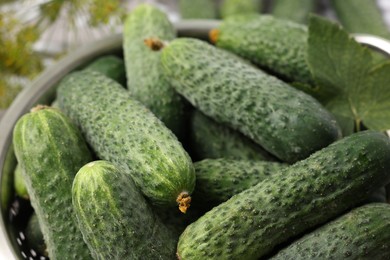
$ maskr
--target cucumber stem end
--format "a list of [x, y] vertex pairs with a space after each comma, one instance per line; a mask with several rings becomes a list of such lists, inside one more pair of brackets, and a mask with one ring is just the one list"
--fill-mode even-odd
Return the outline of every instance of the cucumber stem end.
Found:
[[179, 210], [183, 213], [187, 213], [186, 212], [190, 206], [191, 201], [191, 197], [188, 192], [184, 191], [183, 190], [178, 196], [176, 200], [179, 206]]

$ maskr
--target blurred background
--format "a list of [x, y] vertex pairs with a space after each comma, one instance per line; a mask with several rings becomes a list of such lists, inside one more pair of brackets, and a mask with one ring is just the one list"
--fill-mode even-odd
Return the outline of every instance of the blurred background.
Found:
[[29, 86], [32, 80], [43, 70], [54, 63], [68, 52], [85, 44], [111, 34], [121, 32], [123, 20], [127, 12], [139, 4], [147, 2], [155, 5], [169, 14], [170, 19], [174, 22], [184, 19], [223, 19], [234, 14], [267, 13], [286, 19], [301, 23], [306, 23], [307, 14], [312, 12], [326, 16], [340, 23], [347, 30], [353, 33], [368, 33], [390, 39], [390, 0], [239, 0], [85, 0], [0, 0], [0, 117], [21, 90]]

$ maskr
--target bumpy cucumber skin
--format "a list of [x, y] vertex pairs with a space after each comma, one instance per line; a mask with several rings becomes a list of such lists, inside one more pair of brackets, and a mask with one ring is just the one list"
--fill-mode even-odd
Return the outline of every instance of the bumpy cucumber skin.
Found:
[[278, 259], [283, 260], [290, 259], [292, 260], [305, 259], [390, 259], [390, 205], [383, 203], [373, 203], [357, 208], [328, 223], [297, 240], [270, 259], [276, 260]]
[[45, 240], [50, 259], [92, 259], [87, 246], [84, 242], [80, 231], [77, 225], [72, 205], [71, 189], [74, 176], [82, 165], [92, 160], [91, 154], [80, 132], [67, 117], [62, 114], [58, 109], [48, 108], [29, 113], [20, 118], [15, 126], [13, 134], [13, 142], [17, 159], [22, 168], [22, 173], [30, 196], [30, 200], [39, 220]]
[[172, 235], [172, 232], [167, 229], [153, 212], [146, 200], [139, 191], [132, 180], [128, 175], [121, 172], [111, 163], [104, 161], [94, 161], [82, 167], [78, 172], [73, 183], [72, 192], [73, 204], [80, 228], [83, 234], [85, 240], [94, 258], [103, 260], [110, 259], [173, 259], [175, 254], [176, 242]]
[[287, 84], [237, 59], [233, 55], [200, 40], [187, 38], [177, 38], [163, 49], [161, 58], [166, 73], [176, 90], [202, 112], [220, 123], [224, 123], [246, 135], [272, 154], [285, 162], [295, 162], [328, 145], [340, 137], [341, 131], [332, 115], [313, 98], [306, 94], [293, 88]]
[[336, 13], [337, 17], [340, 21], [343, 27], [348, 31], [352, 33], [364, 33], [376, 35], [390, 39], [390, 33], [388, 27], [383, 19], [383, 15], [381, 11], [377, 5], [377, 1], [357, 0], [345, 0], [343, 1], [331, 0], [330, 3]]
[[278, 19], [268, 15], [258, 15], [258, 17], [251, 17], [251, 19], [228, 19], [222, 22], [218, 29], [219, 30], [217, 39], [216, 46], [227, 50], [247, 59], [289, 81], [313, 84], [313, 80], [308, 66], [306, 60], [307, 40], [308, 36], [307, 27], [305, 26], [288, 20]]
[[152, 202], [159, 205], [175, 205], [177, 197], [181, 192], [192, 193], [195, 183], [195, 175], [191, 159], [173, 133], [144, 106], [132, 98], [130, 93], [115, 82], [99, 73], [88, 71], [70, 73], [60, 84], [57, 94], [61, 109], [73, 119], [83, 132], [86, 139], [96, 153], [99, 158], [112, 162], [122, 171], [131, 175], [137, 185]]
[[193, 196], [202, 201], [209, 201], [220, 204], [235, 195], [253, 186], [272, 175], [277, 174], [289, 165], [276, 162], [257, 161], [245, 160], [239, 160], [220, 158], [222, 159], [207, 159], [194, 163], [194, 165], [196, 176], [196, 188]]
[[124, 86], [126, 86], [126, 74], [124, 61], [118, 57], [113, 55], [107, 55], [99, 58], [90, 63], [87, 67], [84, 68], [87, 70], [91, 70], [99, 72], [112, 79]]
[[128, 15], [124, 25], [123, 42], [123, 46], [126, 69], [126, 73], [128, 78], [127, 87], [133, 97], [138, 100], [147, 107], [176, 134], [179, 138], [183, 138], [185, 126], [185, 106], [184, 99], [181, 98], [170, 85], [169, 81], [165, 77], [163, 73], [160, 61], [160, 52], [151, 51], [148, 46], [145, 45], [144, 40], [152, 37], [156, 37], [162, 40], [167, 41], [173, 40], [176, 36], [176, 32], [173, 26], [168, 19], [167, 15], [155, 7], [145, 4], [138, 6]]
[[194, 110], [190, 120], [190, 144], [191, 156], [196, 160], [200, 160], [208, 158], [212, 159], [223, 158], [254, 160], [261, 160], [272, 161], [277, 160], [260, 146], [239, 132], [232, 129], [224, 125], [218, 123], [203, 114], [197, 110]]
[[349, 136], [315, 153], [308, 158], [289, 167], [277, 175], [266, 179], [255, 186], [242, 192], [214, 208], [188, 227], [181, 236], [178, 245], [178, 255], [183, 259], [257, 259], [268, 254], [279, 244], [333, 218], [359, 204], [375, 190], [390, 181], [390, 139], [381, 133], [366, 131]]

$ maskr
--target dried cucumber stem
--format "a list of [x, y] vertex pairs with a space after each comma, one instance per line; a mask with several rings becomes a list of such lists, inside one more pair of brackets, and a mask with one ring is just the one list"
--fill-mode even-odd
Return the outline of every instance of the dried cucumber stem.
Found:
[[154, 51], [158, 51], [164, 48], [164, 42], [157, 38], [148, 38], [144, 40], [145, 45], [149, 47], [150, 49]]
[[212, 43], [215, 44], [218, 40], [219, 35], [220, 31], [217, 29], [214, 29], [210, 30], [209, 34], [209, 38]]
[[181, 192], [177, 198], [176, 200], [179, 206], [179, 210], [183, 213], [186, 213], [187, 210], [190, 206], [191, 200], [191, 196], [187, 193], [189, 192]]
[[44, 105], [39, 104], [39, 105], [36, 106], [31, 109], [30, 112], [34, 112], [45, 109], [50, 108], [50, 106]]

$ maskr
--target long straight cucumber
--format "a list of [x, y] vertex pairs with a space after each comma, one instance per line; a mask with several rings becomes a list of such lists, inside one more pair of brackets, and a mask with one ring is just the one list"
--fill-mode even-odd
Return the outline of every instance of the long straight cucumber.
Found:
[[390, 181], [390, 139], [382, 133], [370, 131], [366, 131], [348, 136], [313, 154], [309, 157], [264, 180], [256, 185], [234, 196], [227, 201], [214, 208], [195, 222], [188, 226], [179, 239], [178, 248], [178, 254], [181, 260], [192, 259], [258, 259], [267, 255], [277, 246], [294, 237], [301, 235], [306, 231], [329, 220], [358, 205], [377, 189]]
[[124, 27], [123, 38], [123, 47], [126, 67], [127, 83], [127, 87], [132, 96], [146, 106], [178, 136], [182, 138], [185, 133], [184, 101], [174, 90], [170, 85], [169, 81], [164, 76], [160, 62], [160, 52], [150, 52], [149, 48], [144, 44], [145, 39], [152, 36], [157, 37], [165, 41], [169, 41], [174, 39], [176, 35], [176, 31], [165, 13], [150, 5], [143, 4], [138, 6], [128, 14]]
[[87, 246], [84, 242], [75, 217], [72, 205], [71, 188], [74, 177], [80, 167], [92, 160], [92, 156], [81, 133], [71, 121], [57, 109], [40, 107], [20, 118], [15, 126], [13, 134], [13, 140], [16, 156], [20, 165], [31, 203], [37, 215], [42, 230], [50, 259], [92, 259]]
[[73, 119], [83, 132], [87, 141], [94, 150], [99, 158], [113, 163], [122, 171], [130, 175], [141, 190], [153, 203], [164, 206], [179, 204], [179, 208], [185, 212], [190, 201], [190, 195], [194, 188], [195, 182], [195, 176], [191, 159], [173, 133], [148, 109], [140, 103], [132, 98], [131, 94], [117, 83], [101, 74], [91, 71], [81, 71], [70, 74], [60, 83], [57, 94], [60, 108]]
[[175, 89], [202, 112], [220, 123], [224, 123], [246, 135], [273, 155], [286, 162], [295, 162], [328, 145], [340, 137], [340, 129], [332, 115], [318, 102], [310, 96], [242, 61], [235, 56], [200, 40], [188, 38], [177, 38], [163, 48], [161, 57], [165, 72]]
[[275, 260], [289, 260], [320, 259], [390, 259], [390, 205], [383, 203], [374, 203], [362, 206], [351, 211], [328, 223], [297, 240], [290, 245], [283, 249], [270, 259]]

